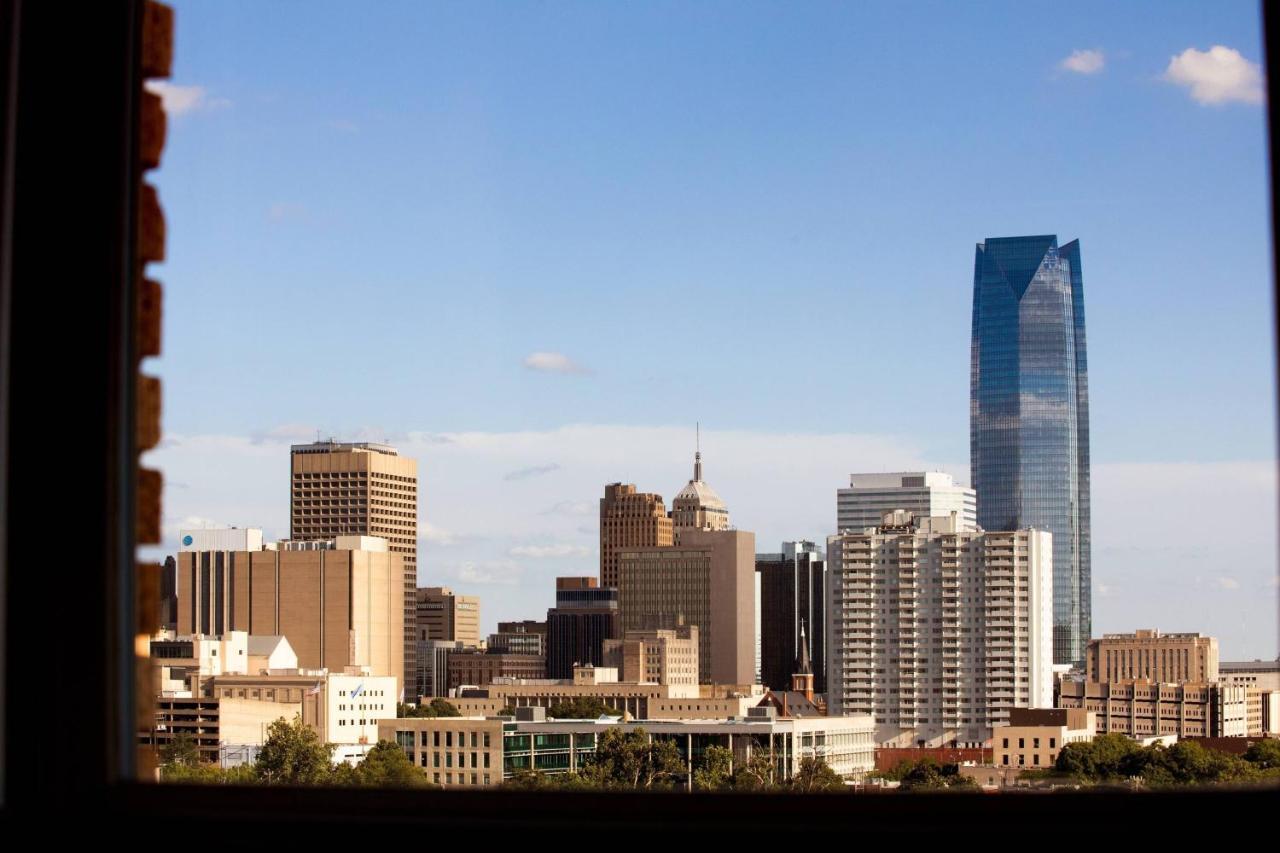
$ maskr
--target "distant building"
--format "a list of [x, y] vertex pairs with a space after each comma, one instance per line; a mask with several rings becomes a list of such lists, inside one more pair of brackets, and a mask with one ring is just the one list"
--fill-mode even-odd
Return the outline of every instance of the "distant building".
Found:
[[455, 594], [449, 587], [425, 587], [416, 589], [416, 609], [419, 641], [432, 640], [460, 642], [469, 647], [479, 647], [481, 638], [479, 625], [480, 601], [479, 597]]
[[1220, 662], [1218, 669], [1220, 683], [1233, 686], [1241, 686], [1246, 689], [1247, 709], [1247, 731], [1250, 736], [1280, 735], [1280, 660], [1264, 661], [1256, 660], [1247, 662]]
[[950, 474], [939, 472], [892, 472], [888, 473], [855, 473], [850, 475], [850, 487], [837, 490], [837, 531], [858, 533], [879, 526], [884, 513], [899, 509], [910, 511], [918, 517], [947, 517], [953, 512], [957, 514], [958, 528], [963, 531], [977, 531], [977, 497], [974, 489], [956, 484]]
[[1010, 711], [1009, 724], [994, 727], [992, 738], [994, 763], [1000, 767], [1017, 767], [1046, 768], [1054, 766], [1061, 750], [1067, 743], [1091, 741], [1097, 732], [1096, 714], [1082, 709], [1035, 709], [1015, 708]]
[[1171, 735], [1181, 738], [1204, 737], [1243, 737], [1247, 735], [1247, 695], [1245, 687], [1198, 683], [1163, 684], [1144, 679], [1107, 683], [1065, 680], [1059, 684], [1059, 708], [1088, 710], [1096, 714], [1098, 734], [1117, 732], [1135, 739]]
[[1147, 629], [1128, 634], [1106, 634], [1103, 638], [1090, 640], [1085, 651], [1086, 680], [1097, 682], [1115, 682], [1136, 679], [1145, 679], [1165, 683], [1205, 683], [1217, 681], [1219, 674], [1218, 640], [1195, 633], [1163, 634], [1157, 630]]
[[730, 529], [729, 513], [722, 499], [702, 478], [701, 454], [699, 450], [695, 455], [693, 477], [673, 500], [671, 517], [677, 545], [682, 531], [718, 531]]
[[802, 625], [800, 637], [800, 653], [793, 665], [789, 691], [769, 689], [758, 707], [772, 707], [777, 717], [781, 718], [826, 716], [827, 712], [825, 698], [815, 693], [814, 687], [815, 679], [814, 671], [808, 651], [808, 641]]
[[416, 674], [415, 589], [417, 585], [418, 476], [416, 460], [401, 456], [391, 445], [368, 442], [339, 442], [331, 440], [291, 446], [290, 537], [296, 540], [330, 539], [347, 535], [374, 536], [386, 540], [389, 552], [399, 556], [402, 575], [402, 616], [399, 623], [403, 632], [401, 686], [412, 686]]
[[644, 630], [665, 621], [684, 619], [683, 624], [698, 627], [700, 683], [749, 684], [755, 682], [755, 619], [754, 534], [746, 531], [686, 529], [680, 532], [680, 545], [669, 547], [627, 549], [619, 552], [619, 612], [622, 631]]
[[605, 666], [618, 670], [620, 682], [653, 683], [665, 685], [682, 684], [696, 686], [699, 682], [699, 649], [698, 630], [696, 626], [682, 626], [671, 629], [636, 630], [626, 632], [623, 638], [606, 640], [604, 644]]
[[407, 694], [406, 698], [416, 702], [421, 698], [447, 697], [449, 693], [448, 660], [451, 654], [464, 650], [463, 644], [455, 641], [431, 640], [420, 640], [417, 645], [417, 688], [410, 698]]
[[548, 678], [571, 679], [575, 665], [603, 664], [603, 642], [618, 635], [617, 588], [600, 587], [595, 577], [558, 577], [556, 581], [556, 604], [547, 613], [547, 640], [546, 661]]
[[618, 553], [624, 549], [640, 547], [666, 547], [674, 543], [672, 520], [668, 517], [661, 495], [653, 493], [638, 493], [634, 484], [613, 483], [605, 486], [605, 494], [600, 503], [600, 586], [607, 588], [618, 588]]
[[464, 649], [449, 653], [447, 660], [448, 674], [448, 689], [453, 690], [464, 685], [486, 685], [500, 678], [524, 678], [545, 679], [545, 660], [542, 656], [525, 654], [512, 654], [473, 649]]
[[760, 677], [763, 684], [775, 690], [785, 690], [790, 682], [794, 664], [800, 653], [801, 624], [805, 626], [813, 665], [816, 692], [824, 693], [826, 689], [826, 621], [825, 592], [827, 566], [821, 549], [809, 541], [782, 542], [782, 552], [757, 554], [755, 565], [760, 587], [759, 606]]
[[160, 570], [160, 600], [159, 625], [162, 630], [176, 630], [177, 624], [176, 559], [172, 556], [167, 556]]
[[906, 511], [889, 512], [874, 531], [828, 537], [827, 700], [830, 714], [869, 714], [876, 720], [878, 745], [885, 747], [981, 746], [991, 735], [991, 727], [1007, 724], [1012, 708], [1051, 706], [1054, 697], [1051, 655], [1052, 552], [1050, 534], [1035, 529], [1003, 532], [962, 531], [957, 517], [921, 519]]
[[389, 552], [386, 541], [375, 537], [341, 536], [330, 540], [280, 543], [275, 549], [254, 551], [180, 551], [177, 557], [178, 635], [221, 635], [238, 630], [257, 635], [286, 636], [302, 668], [341, 672], [348, 666], [369, 666], [375, 676], [403, 676], [402, 649], [403, 586], [402, 555]]
[[547, 623], [529, 620], [518, 622], [498, 622], [498, 631], [489, 635], [487, 640], [486, 649], [491, 652], [533, 655], [546, 658]]

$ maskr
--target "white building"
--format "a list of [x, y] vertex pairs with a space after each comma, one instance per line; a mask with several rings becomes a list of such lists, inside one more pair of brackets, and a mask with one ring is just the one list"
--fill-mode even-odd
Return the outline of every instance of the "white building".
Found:
[[860, 533], [865, 529], [878, 526], [884, 513], [898, 509], [908, 510], [919, 517], [944, 517], [956, 512], [962, 531], [977, 531], [976, 494], [972, 488], [957, 485], [949, 474], [938, 472], [893, 472], [889, 473], [855, 473], [850, 475], [850, 487], [837, 490], [837, 531]]
[[827, 697], [830, 714], [869, 714], [875, 718], [877, 743], [886, 747], [982, 745], [995, 725], [1007, 725], [1010, 708], [1053, 707], [1051, 533], [1030, 529], [1011, 532], [965, 531], [955, 517], [919, 518], [902, 511], [886, 514], [880, 526], [870, 531], [833, 536], [828, 539]]
[[263, 547], [263, 539], [262, 530], [257, 528], [230, 528], [191, 529], [180, 530], [179, 550], [183, 552], [244, 551], [260, 551]]

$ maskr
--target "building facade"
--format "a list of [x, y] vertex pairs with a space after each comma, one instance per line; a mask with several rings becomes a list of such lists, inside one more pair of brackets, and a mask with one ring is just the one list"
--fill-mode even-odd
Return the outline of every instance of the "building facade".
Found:
[[876, 720], [877, 743], [884, 747], [930, 747], [982, 745], [994, 726], [1007, 724], [1012, 708], [1052, 706], [1053, 678], [1051, 661], [1052, 539], [1048, 532], [1032, 530], [1004, 532], [960, 531], [954, 517], [922, 519], [902, 511], [887, 514], [875, 532], [828, 537], [828, 570], [827, 699], [830, 714], [869, 714]]
[[695, 453], [693, 477], [677, 495], [673, 501], [671, 518], [678, 545], [681, 531], [691, 530], [706, 531], [717, 531], [731, 529], [729, 513], [722, 499], [702, 478], [701, 451]]
[[1246, 688], [1247, 706], [1247, 731], [1250, 736], [1265, 736], [1280, 735], [1280, 660], [1265, 661], [1257, 660], [1241, 662], [1220, 662], [1218, 671], [1220, 683], [1232, 686], [1240, 686]]
[[448, 672], [448, 660], [450, 655], [465, 648], [460, 642], [432, 640], [420, 640], [417, 645], [417, 687], [412, 700], [417, 701], [424, 697], [427, 699], [448, 696], [449, 691]]
[[755, 566], [759, 584], [759, 615], [760, 673], [761, 683], [774, 690], [786, 690], [790, 684], [794, 664], [801, 652], [800, 634], [803, 627], [810, 647], [808, 651], [813, 667], [816, 693], [824, 693], [826, 689], [826, 609], [825, 605], [826, 563], [821, 549], [810, 541], [782, 542], [782, 552], [757, 554]]
[[698, 627], [700, 683], [749, 684], [755, 682], [755, 604], [754, 533], [742, 531], [709, 531], [690, 529], [681, 531], [679, 546], [631, 549], [619, 551], [619, 624], [623, 632], [684, 624]]
[[987, 530], [1009, 531], [1032, 527], [1052, 533], [1054, 577], [1054, 663], [1081, 664], [1091, 632], [1091, 549], [1088, 379], [1080, 249], [1078, 240], [1059, 247], [1055, 235], [989, 239], [976, 246], [971, 351], [971, 475], [978, 502], [978, 525]]
[[618, 585], [618, 553], [624, 549], [640, 547], [665, 547], [674, 544], [672, 521], [667, 514], [662, 497], [654, 493], [638, 493], [634, 484], [613, 483], [605, 486], [605, 494], [600, 503], [600, 583], [602, 587], [616, 589]]
[[1032, 709], [1016, 708], [1011, 710], [1008, 725], [996, 726], [992, 735], [994, 764], [999, 767], [1015, 767], [1046, 768], [1053, 767], [1062, 748], [1069, 743], [1091, 741], [1097, 732], [1096, 714], [1082, 709]]
[[403, 589], [401, 627], [403, 633], [401, 686], [413, 686], [416, 676], [415, 590], [417, 586], [418, 475], [416, 460], [400, 456], [394, 446], [372, 443], [344, 443], [331, 440], [291, 446], [290, 538], [297, 540], [329, 539], [347, 535], [373, 536], [386, 540], [389, 552], [400, 557]]
[[453, 690], [465, 685], [483, 686], [501, 678], [545, 679], [545, 660], [542, 656], [523, 654], [512, 654], [472, 649], [464, 649], [450, 653], [447, 660], [448, 674], [448, 689]]
[[601, 665], [603, 661], [603, 645], [605, 640], [618, 636], [618, 609], [616, 588], [601, 587], [595, 577], [558, 577], [556, 581], [556, 604], [547, 613], [547, 677], [555, 679], [567, 679], [572, 677], [576, 665]]
[[403, 555], [389, 552], [385, 541], [374, 537], [341, 536], [331, 541], [302, 543], [307, 550], [293, 550], [291, 542], [274, 549], [247, 552], [181, 551], [177, 556], [178, 634], [220, 635], [239, 630], [252, 635], [286, 636], [302, 668], [342, 672], [347, 666], [368, 666], [377, 676], [403, 677]]
[[1218, 640], [1195, 633], [1163, 634], [1157, 630], [1145, 629], [1129, 634], [1105, 634], [1102, 639], [1090, 639], [1086, 651], [1086, 680], [1097, 682], [1115, 682], [1138, 679], [1169, 683], [1190, 682], [1205, 683], [1217, 681], [1219, 673]]
[[944, 517], [956, 512], [959, 520], [959, 530], [977, 530], [977, 497], [974, 489], [957, 485], [949, 474], [938, 472], [890, 472], [886, 473], [855, 473], [850, 475], [850, 487], [837, 489], [837, 532], [856, 532], [879, 525], [884, 513], [899, 509], [910, 511], [920, 517]]
[[480, 600], [477, 596], [457, 595], [449, 587], [425, 587], [415, 589], [418, 639], [422, 641], [433, 640], [459, 642], [468, 647], [479, 647], [481, 638], [479, 624]]
[[623, 682], [690, 685], [696, 687], [699, 683], [699, 670], [698, 659], [699, 649], [698, 630], [696, 626], [683, 626], [672, 629], [663, 629], [628, 631], [623, 638], [606, 640], [604, 644], [605, 667], [617, 669], [619, 680]]
[[1058, 705], [1062, 708], [1087, 710], [1096, 713], [1098, 734], [1117, 732], [1135, 739], [1172, 735], [1178, 738], [1205, 737], [1242, 737], [1247, 735], [1247, 696], [1245, 687], [1190, 683], [1172, 684], [1137, 679], [1128, 681], [1106, 683], [1064, 680], [1059, 685]]

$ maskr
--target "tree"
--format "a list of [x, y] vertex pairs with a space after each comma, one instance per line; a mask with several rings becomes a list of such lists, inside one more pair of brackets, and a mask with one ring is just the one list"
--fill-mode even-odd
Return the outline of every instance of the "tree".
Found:
[[692, 780], [693, 789], [700, 791], [720, 790], [728, 788], [731, 783], [732, 752], [728, 748], [713, 745], [706, 748], [701, 764], [694, 770]]
[[644, 789], [669, 788], [684, 774], [685, 765], [674, 742], [663, 738], [650, 741], [643, 729], [639, 728], [626, 732], [614, 727], [599, 735], [594, 756], [584, 767], [581, 775], [590, 786], [600, 788]]
[[194, 766], [200, 763], [200, 754], [197, 744], [190, 734], [186, 732], [179, 732], [167, 743], [160, 748], [161, 765], [171, 767], [175, 765]]
[[303, 723], [300, 715], [295, 715], [292, 724], [280, 717], [268, 727], [268, 736], [259, 753], [256, 770], [259, 781], [269, 784], [304, 785], [326, 784], [332, 774], [332, 755], [336, 746], [320, 742], [317, 734], [308, 726]]
[[[429, 783], [423, 771], [412, 764], [399, 744], [391, 741], [381, 740], [368, 752], [358, 766], [354, 768], [354, 778], [357, 785], [369, 787], [426, 787]], [[338, 767], [350, 766], [344, 763]]]
[[807, 756], [801, 759], [799, 766], [790, 783], [790, 789], [800, 793], [806, 793], [830, 791], [843, 791], [845, 787], [843, 778], [837, 773], [820, 757], [813, 757]]
[[408, 705], [401, 703], [397, 703], [397, 718], [424, 718], [457, 717], [462, 716], [455, 706], [444, 698], [436, 697], [424, 705]]
[[1270, 770], [1280, 768], [1280, 740], [1268, 738], [1251, 744], [1244, 754], [1245, 760], [1262, 770]]
[[752, 749], [748, 760], [737, 768], [733, 775], [733, 786], [734, 790], [757, 791], [767, 791], [775, 788], [776, 770], [773, 758], [767, 748], [756, 747]]
[[597, 697], [577, 696], [568, 701], [557, 702], [548, 709], [547, 716], [558, 719], [596, 719], [603, 715], [612, 717], [621, 716], [621, 712], [617, 711]]

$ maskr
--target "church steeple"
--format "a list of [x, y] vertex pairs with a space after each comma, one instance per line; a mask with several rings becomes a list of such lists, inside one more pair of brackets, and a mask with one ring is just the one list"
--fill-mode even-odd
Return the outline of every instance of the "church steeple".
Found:
[[792, 676], [792, 691], [802, 692], [810, 702], [814, 702], [814, 678], [804, 626], [804, 620], [800, 622], [800, 653], [795, 665], [795, 671]]

